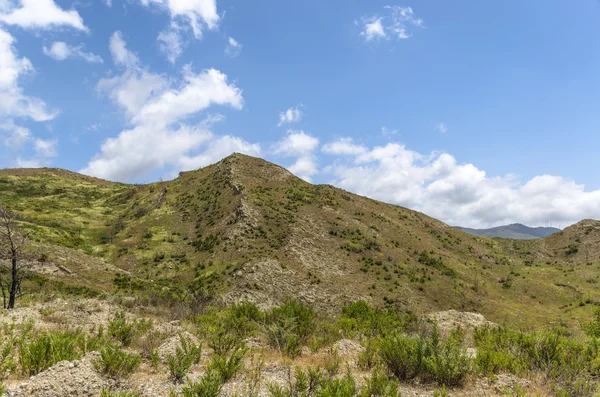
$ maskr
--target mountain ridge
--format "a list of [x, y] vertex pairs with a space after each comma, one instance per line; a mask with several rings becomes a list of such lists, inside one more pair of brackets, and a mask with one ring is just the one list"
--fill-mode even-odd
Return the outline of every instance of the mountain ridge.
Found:
[[[183, 172], [174, 180], [141, 185], [119, 184], [56, 171], [0, 171], [0, 200], [23, 218], [23, 226], [36, 243], [48, 251], [47, 261], [74, 270], [74, 276], [54, 273], [47, 277], [113, 294], [156, 294], [162, 299], [189, 299], [201, 291], [211, 291], [223, 302], [249, 300], [268, 307], [294, 297], [330, 312], [348, 301], [363, 299], [379, 306], [389, 306], [405, 312], [426, 313], [449, 309], [481, 312], [495, 322], [506, 321], [526, 327], [561, 320], [576, 323], [590, 311], [577, 305], [582, 298], [599, 294], [587, 280], [598, 278], [592, 267], [578, 265], [600, 262], [597, 242], [600, 231], [595, 220], [587, 226], [574, 226], [544, 239], [528, 241], [491, 239], [469, 235], [425, 214], [357, 195], [329, 185], [313, 185], [298, 178], [280, 166], [255, 157], [235, 154], [200, 170]], [[102, 262], [112, 265], [102, 272], [93, 272]], [[557, 280], [574, 285], [574, 290], [555, 285]], [[87, 254], [90, 265], [81, 266]], [[564, 273], [565, 268], [575, 268], [574, 272]]]
[[560, 232], [561, 229], [550, 227], [530, 227], [517, 222], [512, 224], [499, 226], [496, 227], [479, 229], [456, 226], [455, 227], [460, 230], [475, 235], [493, 238], [495, 237], [519, 239], [523, 240], [534, 239], [547, 237], [552, 234]]

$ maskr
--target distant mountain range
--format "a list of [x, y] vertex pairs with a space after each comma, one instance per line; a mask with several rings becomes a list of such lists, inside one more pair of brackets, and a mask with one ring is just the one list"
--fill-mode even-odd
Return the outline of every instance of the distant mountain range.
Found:
[[550, 227], [539, 227], [533, 228], [518, 223], [514, 224], [485, 229], [475, 229], [456, 226], [456, 228], [470, 234], [487, 237], [497, 237], [524, 240], [528, 240], [546, 237], [561, 231], [561, 229]]

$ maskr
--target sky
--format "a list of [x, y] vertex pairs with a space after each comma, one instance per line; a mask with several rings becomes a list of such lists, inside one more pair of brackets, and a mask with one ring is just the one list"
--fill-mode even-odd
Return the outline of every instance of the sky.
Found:
[[142, 183], [175, 178], [180, 171], [198, 169], [236, 152], [262, 157], [283, 166], [306, 181], [331, 184], [352, 192], [418, 210], [456, 226], [488, 227], [517, 222], [535, 226], [567, 226], [585, 218], [600, 218], [600, 93], [600, 2], [596, 0], [561, 1], [557, 0], [410, 0], [406, 1], [352, 0], [255, 1], [227, 0], [0, 0], [0, 167], [59, 167], [114, 181]]

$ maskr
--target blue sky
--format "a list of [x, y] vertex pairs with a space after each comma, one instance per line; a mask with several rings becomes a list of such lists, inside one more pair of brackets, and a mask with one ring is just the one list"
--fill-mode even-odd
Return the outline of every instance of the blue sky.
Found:
[[113, 180], [143, 182], [175, 177], [179, 171], [204, 167], [235, 151], [267, 158], [314, 183], [330, 183], [357, 193], [418, 209], [447, 222], [467, 226], [490, 226], [511, 222], [565, 226], [586, 217], [598, 218], [600, 211], [600, 180], [598, 176], [600, 57], [600, 2], [593, 0], [570, 2], [550, 0], [454, 1], [417, 0], [410, 2], [350, 0], [341, 1], [125, 0], [0, 0], [0, 167], [37, 166], [61, 167]]

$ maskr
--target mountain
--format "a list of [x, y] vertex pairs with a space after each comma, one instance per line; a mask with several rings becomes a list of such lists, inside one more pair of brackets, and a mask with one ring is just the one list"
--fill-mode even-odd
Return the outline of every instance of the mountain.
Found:
[[142, 185], [115, 183], [56, 169], [12, 169], [0, 171], [0, 201], [18, 215], [33, 244], [28, 255], [44, 288], [85, 295], [112, 294], [141, 296], [150, 301], [189, 301], [208, 294], [223, 302], [250, 300], [266, 307], [294, 297], [332, 313], [349, 300], [364, 299], [377, 306], [391, 306], [405, 312], [424, 313], [452, 309], [480, 312], [495, 322], [531, 327], [562, 321], [573, 325], [592, 312], [589, 305], [579, 303], [600, 298], [594, 283], [598, 281], [600, 221], [585, 221], [547, 238], [529, 241], [492, 239], [470, 235], [416, 211], [362, 197], [328, 185], [313, 185], [296, 177], [283, 168], [263, 160], [235, 153], [215, 164], [196, 171], [183, 172], [174, 180]]
[[456, 228], [467, 233], [480, 236], [489, 237], [511, 238], [512, 239], [525, 240], [543, 238], [559, 232], [561, 229], [550, 227], [538, 227], [534, 228], [526, 226], [522, 224], [517, 223], [508, 225], [495, 227], [486, 229], [475, 229], [456, 226]]

